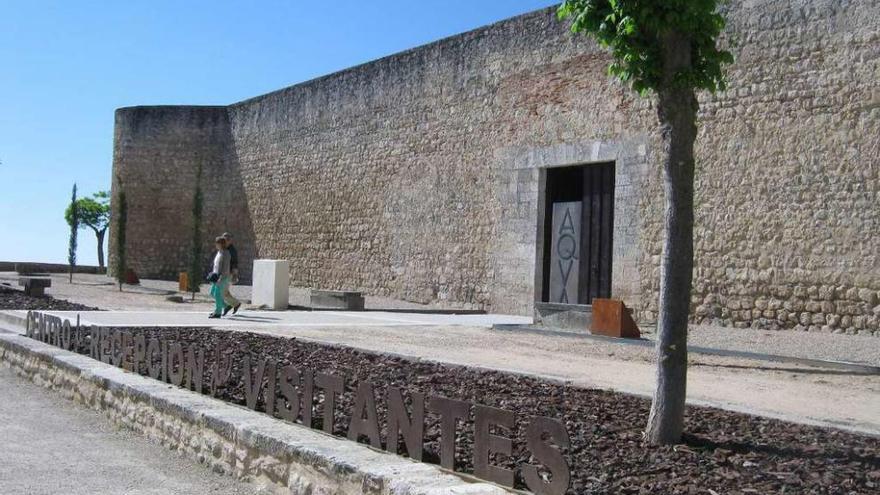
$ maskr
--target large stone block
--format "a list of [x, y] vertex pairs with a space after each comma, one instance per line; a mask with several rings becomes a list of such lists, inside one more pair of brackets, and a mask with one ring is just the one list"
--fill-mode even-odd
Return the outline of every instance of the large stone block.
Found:
[[310, 295], [310, 304], [313, 309], [334, 309], [356, 311], [360, 311], [364, 309], [365, 300], [360, 292], [350, 291], [317, 290], [313, 289]]
[[288, 308], [289, 294], [290, 266], [288, 260], [255, 260], [253, 266], [252, 304], [259, 306], [266, 306], [275, 310], [282, 310]]
[[592, 320], [592, 308], [588, 305], [564, 304], [554, 303], [536, 302], [534, 315], [535, 325], [556, 330], [569, 331], [577, 333], [584, 333], [590, 328]]

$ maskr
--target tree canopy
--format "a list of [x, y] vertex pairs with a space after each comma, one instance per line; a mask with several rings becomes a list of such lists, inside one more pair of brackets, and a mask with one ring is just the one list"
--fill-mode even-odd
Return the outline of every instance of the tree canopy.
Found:
[[[109, 225], [110, 217], [109, 193], [106, 191], [101, 191], [94, 194], [91, 198], [85, 197], [76, 200], [77, 218], [80, 225], [88, 226], [97, 232], [106, 230]], [[74, 219], [73, 206], [71, 203], [65, 211], [65, 219], [70, 226]]]
[[664, 36], [673, 33], [685, 36], [689, 41], [691, 49], [691, 63], [672, 76], [673, 83], [682, 87], [715, 91], [725, 89], [723, 66], [733, 62], [733, 54], [717, 47], [716, 42], [725, 26], [725, 18], [717, 10], [718, 0], [564, 0], [557, 10], [561, 19], [572, 19], [571, 30], [576, 33], [583, 32], [591, 34], [600, 45], [610, 50], [614, 60], [609, 66], [609, 73], [628, 83], [641, 94], [660, 88], [664, 81], [661, 51]]

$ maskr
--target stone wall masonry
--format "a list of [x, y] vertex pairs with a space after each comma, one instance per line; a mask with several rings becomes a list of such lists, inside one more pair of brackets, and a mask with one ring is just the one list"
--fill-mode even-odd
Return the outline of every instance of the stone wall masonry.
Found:
[[[539, 168], [597, 161], [601, 146], [603, 159], [626, 159], [638, 156], [636, 142], [642, 143], [641, 163], [645, 163], [645, 126], [614, 113], [619, 105], [648, 107], [606, 77], [595, 78], [606, 62], [593, 45], [573, 39], [547, 9], [230, 106], [230, 121], [251, 211], [262, 213], [253, 221], [259, 247], [266, 257], [291, 259], [292, 284], [331, 289], [351, 289], [425, 303], [524, 314], [532, 311]], [[620, 250], [618, 285], [628, 297], [637, 293], [634, 249]], [[621, 179], [621, 230], [634, 226], [635, 210], [624, 211], [638, 188]], [[536, 154], [574, 161], [524, 162], [523, 158]], [[636, 246], [638, 233], [631, 228], [621, 246]], [[622, 175], [632, 176], [628, 162], [620, 167]], [[585, 151], [581, 153], [551, 153], [558, 149]]]
[[[868, 334], [880, 331], [880, 186], [880, 6], [876, 1], [802, 1], [744, 2], [733, 12], [727, 36], [736, 45], [737, 63], [729, 70], [730, 90], [711, 98], [702, 97], [700, 119], [703, 128], [698, 141], [697, 226], [694, 307], [695, 320], [730, 325]], [[656, 247], [647, 250], [656, 257]]]
[[[646, 327], [656, 320], [663, 218], [663, 193], [654, 100], [640, 97], [605, 75], [609, 57], [585, 37], [573, 37], [548, 8], [213, 111], [209, 126], [191, 116], [201, 110], [119, 110], [114, 165], [131, 182], [151, 177], [161, 191], [144, 190], [137, 207], [146, 226], [130, 238], [148, 258], [135, 261], [148, 273], [171, 273], [181, 262], [182, 251], [175, 249], [186, 228], [172, 226], [167, 235], [157, 226], [181, 219], [166, 212], [189, 193], [195, 152], [213, 153], [225, 171], [213, 197], [214, 222], [244, 233], [239, 245], [248, 260], [256, 256], [291, 260], [292, 285], [353, 291], [442, 306], [530, 314], [536, 297], [539, 214], [544, 173], [551, 167], [615, 160], [616, 176], [612, 294], [632, 306]], [[730, 3], [725, 39], [738, 59], [729, 71], [729, 89], [714, 95], [700, 94], [693, 320], [727, 325], [869, 333], [880, 331], [880, 157], [880, 5], [874, 0], [750, 0]], [[129, 112], [146, 114], [151, 124], [134, 134]]]
[[[209, 270], [214, 248], [213, 239], [227, 230], [234, 234], [242, 258], [253, 259], [255, 255], [250, 215], [244, 198], [236, 160], [230, 148], [230, 133], [226, 107], [165, 106], [161, 107], [131, 107], [117, 110], [115, 118], [113, 181], [113, 196], [119, 194], [118, 180], [124, 185], [128, 204], [127, 243], [127, 264], [140, 276], [148, 278], [177, 279], [179, 273], [188, 269], [192, 242], [193, 222], [192, 211], [198, 164], [203, 165], [201, 182], [203, 197], [202, 248], [204, 272]], [[109, 256], [111, 271], [116, 262], [116, 238], [111, 221]], [[241, 266], [245, 281], [250, 279], [251, 265], [245, 262]], [[116, 214], [117, 205], [113, 205], [112, 214]]]
[[282, 422], [252, 411], [121, 370], [110, 365], [18, 335], [0, 333], [0, 363], [35, 383], [100, 412], [119, 426], [132, 429], [219, 472], [266, 487], [280, 494], [353, 494], [436, 495], [447, 494], [498, 495], [512, 493], [494, 485], [467, 480], [444, 472], [437, 467], [374, 450], [303, 427]]

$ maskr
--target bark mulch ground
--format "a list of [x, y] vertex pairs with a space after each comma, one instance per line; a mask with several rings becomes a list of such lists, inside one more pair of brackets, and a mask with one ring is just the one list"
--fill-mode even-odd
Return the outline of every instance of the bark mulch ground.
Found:
[[[641, 440], [650, 405], [645, 399], [618, 393], [572, 387], [513, 374], [416, 361], [345, 348], [259, 334], [198, 329], [161, 329], [132, 329], [152, 337], [176, 337], [186, 346], [193, 344], [212, 347], [221, 341], [234, 350], [233, 385], [219, 395], [225, 400], [244, 405], [243, 356], [250, 354], [253, 362], [267, 358], [277, 361], [279, 368], [290, 364], [319, 373], [332, 373], [346, 377], [346, 392], [338, 399], [335, 435], [346, 436], [358, 380], [367, 380], [375, 385], [380, 425], [385, 426], [385, 385], [397, 386], [408, 392], [421, 392], [516, 411], [513, 458], [495, 458], [492, 463], [512, 469], [531, 462], [524, 440], [525, 425], [533, 415], [562, 419], [571, 438], [571, 448], [565, 452], [573, 476], [569, 493], [712, 494], [757, 493], [761, 494], [796, 493], [860, 494], [880, 493], [880, 439], [707, 408], [689, 407], [687, 418], [688, 435], [683, 444], [672, 447], [652, 447]], [[456, 458], [456, 471], [472, 473], [473, 427], [472, 423], [460, 430]], [[439, 463], [439, 417], [426, 413], [425, 461]], [[313, 427], [320, 428], [321, 397], [316, 399]], [[517, 487], [524, 488], [522, 477], [517, 473]]]
[[95, 311], [100, 309], [53, 298], [47, 295], [40, 297], [27, 296], [24, 292], [0, 285], [0, 310], [21, 310], [26, 309], [52, 311]]
[[[563, 451], [573, 474], [568, 494], [683, 494], [880, 494], [880, 439], [831, 429], [808, 426], [703, 407], [688, 407], [686, 422], [687, 435], [680, 446], [656, 447], [644, 443], [641, 433], [648, 417], [649, 400], [613, 392], [578, 388], [513, 374], [423, 362], [346, 348], [258, 334], [187, 328], [128, 329], [148, 337], [177, 338], [186, 347], [194, 343], [209, 350], [222, 341], [234, 358], [232, 386], [220, 391], [218, 398], [244, 405], [243, 360], [248, 353], [253, 360], [269, 358], [284, 366], [292, 363], [300, 369], [345, 376], [345, 393], [337, 399], [335, 435], [345, 436], [358, 382], [366, 379], [375, 385], [380, 424], [384, 428], [386, 414], [384, 392], [386, 386], [401, 387], [407, 396], [416, 391], [516, 411], [517, 425], [509, 434], [514, 440], [514, 456], [494, 458], [491, 463], [512, 469], [532, 461], [525, 447], [524, 426], [532, 415], [562, 419], [571, 438], [571, 447]], [[459, 430], [455, 470], [472, 473], [473, 422]], [[439, 418], [428, 411], [425, 418], [425, 461], [439, 463]], [[321, 397], [317, 391], [313, 427], [320, 428]], [[206, 372], [211, 366], [213, 352], [207, 352]], [[517, 487], [524, 488], [522, 476], [517, 472]], [[859, 407], [855, 403], [840, 407]]]

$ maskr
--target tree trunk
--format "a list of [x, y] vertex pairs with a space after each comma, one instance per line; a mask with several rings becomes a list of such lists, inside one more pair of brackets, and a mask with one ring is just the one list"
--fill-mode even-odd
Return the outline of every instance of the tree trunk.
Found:
[[95, 232], [97, 240], [97, 254], [99, 266], [101, 268], [105, 268], [104, 252], [103, 247], [104, 240], [106, 229], [100, 230], [95, 229]]
[[686, 38], [672, 34], [661, 40], [664, 66], [664, 82], [658, 90], [658, 111], [663, 147], [663, 171], [665, 195], [665, 235], [661, 266], [657, 353], [657, 381], [646, 432], [646, 439], [653, 444], [670, 444], [679, 442], [683, 433], [686, 392], [687, 362], [687, 329], [691, 292], [693, 261], [694, 189], [694, 144], [697, 132], [696, 117], [698, 106], [694, 90], [685, 84], [679, 86], [674, 84], [672, 74], [690, 65], [690, 43]]

